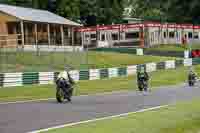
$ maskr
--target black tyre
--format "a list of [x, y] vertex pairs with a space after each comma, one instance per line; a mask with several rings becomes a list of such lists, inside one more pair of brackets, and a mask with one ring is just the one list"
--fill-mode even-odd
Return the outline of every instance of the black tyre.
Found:
[[56, 96], [57, 101], [60, 103], [62, 103], [63, 102], [65, 98], [64, 97], [64, 91], [63, 93], [62, 89], [58, 88], [60, 89], [57, 89]]
[[145, 85], [144, 90], [144, 91], [148, 91], [147, 87]]
[[71, 101], [71, 97], [68, 97], [67, 99], [70, 103]]
[[69, 91], [66, 99], [70, 102], [71, 102], [71, 98], [73, 94], [73, 88], [71, 88], [70, 91]]
[[139, 91], [143, 91], [143, 87], [140, 85], [138, 85], [138, 87]]
[[194, 82], [190, 81], [189, 82], [189, 86], [194, 86]]
[[144, 90], [144, 91], [148, 91], [148, 85], [146, 81], [145, 80], [143, 84]]
[[194, 82], [192, 82], [192, 86], [194, 86]]

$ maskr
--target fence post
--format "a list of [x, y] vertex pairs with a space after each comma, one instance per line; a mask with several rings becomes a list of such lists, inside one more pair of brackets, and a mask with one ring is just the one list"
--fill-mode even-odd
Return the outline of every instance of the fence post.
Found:
[[48, 37], [48, 45], [52, 44], [51, 43], [50, 36], [51, 38], [50, 33], [50, 24], [47, 25]]
[[24, 50], [24, 42], [25, 44], [24, 35], [24, 24], [22, 20], [20, 23], [21, 27], [21, 31], [22, 41], [22, 46]]

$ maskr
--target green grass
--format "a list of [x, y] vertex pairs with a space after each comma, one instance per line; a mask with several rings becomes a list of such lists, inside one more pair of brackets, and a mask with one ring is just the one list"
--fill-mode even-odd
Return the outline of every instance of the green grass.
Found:
[[[76, 88], [75, 95], [88, 95], [99, 93], [117, 91], [130, 90], [134, 90], [137, 88], [136, 85], [136, 81], [135, 76], [131, 76], [127, 77], [123, 77], [102, 80], [86, 81], [82, 81], [78, 82], [75, 88]], [[55, 86], [53, 85], [34, 85], [32, 86], [15, 87], [7, 88], [0, 88], [0, 101], [2, 102], [9, 101], [30, 100], [46, 98], [54, 98], [55, 96]], [[187, 80], [187, 69], [182, 67], [175, 70], [164, 70], [156, 72], [150, 73], [151, 81], [151, 87], [155, 87], [169, 85], [173, 85], [181, 83]], [[200, 74], [200, 66], [197, 66], [198, 74]]]
[[148, 50], [163, 51], [175, 51], [182, 52], [189, 49], [190, 45], [192, 49], [200, 49], [200, 44], [187, 44], [186, 46], [174, 44], [175, 45], [169, 44], [171, 45], [167, 44], [169, 45], [161, 45], [146, 49]]
[[181, 51], [181, 52], [188, 49], [187, 48], [187, 47], [180, 46], [176, 45], [159, 45], [161, 46], [156, 46], [148, 49], [150, 50], [163, 51]]
[[176, 105], [172, 105], [168, 107], [163, 108], [156, 110], [129, 115], [125, 117], [113, 118], [114, 119], [105, 120], [83, 124], [66, 128], [58, 129], [46, 132], [47, 133], [101, 133], [199, 133], [200, 131], [200, 113], [199, 99], [195, 99], [195, 100], [185, 103], [180, 103]]
[[52, 71], [63, 70], [65, 66], [69, 65], [70, 66], [74, 69], [96, 68], [100, 68], [117, 67], [131, 65], [139, 64], [143, 64], [149, 62], [158, 62], [172, 59], [176, 59], [174, 58], [165, 57], [147, 56], [138, 56], [130, 54], [123, 54], [112, 52], [96, 52], [90, 51], [87, 56], [87, 54], [83, 52], [67, 53], [47, 53], [43, 52], [40, 56], [37, 56], [36, 53], [30, 53], [26, 52], [22, 53], [1, 53], [0, 56], [0, 72], [15, 72], [32, 71], [30, 72], [37, 71]]

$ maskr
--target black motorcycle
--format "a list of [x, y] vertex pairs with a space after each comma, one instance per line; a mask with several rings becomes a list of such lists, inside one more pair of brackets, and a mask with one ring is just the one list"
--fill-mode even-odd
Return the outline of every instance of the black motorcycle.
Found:
[[68, 100], [70, 103], [71, 99], [71, 98], [73, 94], [73, 85], [67, 84], [66, 85], [66, 81], [62, 79], [58, 79], [60, 80], [57, 80], [56, 85], [57, 85], [56, 90], [56, 98], [59, 103], [62, 103], [66, 100]]
[[188, 82], [189, 86], [194, 86], [196, 82], [196, 75], [194, 74], [189, 74], [188, 77]]

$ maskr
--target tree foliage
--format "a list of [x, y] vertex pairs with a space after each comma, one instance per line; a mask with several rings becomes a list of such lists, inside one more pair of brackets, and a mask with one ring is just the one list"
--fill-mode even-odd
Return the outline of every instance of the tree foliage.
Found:
[[80, 17], [80, 9], [79, 11], [80, 4], [80, 0], [58, 0], [57, 3], [57, 11], [56, 9], [57, 14], [61, 15], [62, 16], [70, 19], [75, 20]]
[[20, 6], [29, 7], [40, 9], [44, 9], [52, 11], [62, 16], [75, 21], [81, 20], [84, 24], [88, 25], [105, 24], [120, 23], [122, 19], [123, 9], [124, 11], [123, 2], [125, 0], [1, 0], [2, 3], [6, 3], [8, 4]]
[[175, 22], [186, 23], [200, 23], [200, 14], [199, 10], [200, 8], [200, 4], [199, 0], [164, 0], [166, 1], [160, 0], [0, 0], [1, 3], [3, 3], [20, 6], [49, 10], [69, 19], [76, 21], [80, 20], [83, 24], [88, 25], [104, 24], [121, 23], [122, 21], [124, 9], [126, 7], [131, 7], [132, 11], [131, 16], [134, 17], [138, 17], [143, 18], [147, 20], [151, 20]]
[[200, 12], [197, 10], [200, 9], [200, 4], [199, 0], [189, 0], [191, 1], [185, 0], [167, 0], [163, 1], [159, 0], [136, 0], [134, 4], [137, 4], [137, 9], [136, 7], [137, 13], [138, 14], [134, 14], [133, 12], [132, 16], [137, 15], [144, 18], [148, 18], [149, 16], [153, 18], [159, 18], [163, 20], [164, 21], [174, 22], [181, 23], [200, 23]]

